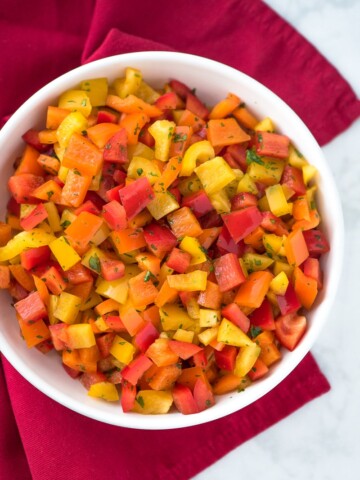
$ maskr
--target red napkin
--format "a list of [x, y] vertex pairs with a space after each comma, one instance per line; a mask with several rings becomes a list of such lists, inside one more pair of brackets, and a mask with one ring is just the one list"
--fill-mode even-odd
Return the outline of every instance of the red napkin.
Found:
[[[322, 145], [350, 125], [360, 114], [360, 103], [344, 79], [312, 46], [261, 1], [214, 0], [182, 1], [175, 5], [167, 0], [129, 2], [112, 0], [79, 0], [73, 2], [34, 0], [31, 5], [31, 21], [29, 25], [29, 11], [13, 0], [2, 0], [0, 7], [0, 88], [1, 94], [0, 117], [4, 120], [31, 94], [50, 80], [81, 63], [114, 54], [145, 50], [176, 50], [198, 54], [224, 62], [256, 78], [276, 92], [297, 111]], [[85, 479], [99, 480], [108, 477], [125, 480], [188, 479], [240, 444], [278, 421], [312, 399], [328, 391], [329, 385], [310, 353], [291, 375], [273, 391], [254, 404], [234, 414], [206, 425], [165, 432], [138, 431], [104, 425], [81, 416], [55, 403], [28, 384], [3, 357], [0, 371], [0, 478], [5, 480]]]

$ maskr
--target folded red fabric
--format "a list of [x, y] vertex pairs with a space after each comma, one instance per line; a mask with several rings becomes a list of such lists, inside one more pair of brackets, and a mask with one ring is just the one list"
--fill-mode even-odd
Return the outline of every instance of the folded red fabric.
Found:
[[[360, 102], [341, 75], [302, 37], [261, 1], [213, 0], [183, 1], [176, 5], [166, 0], [129, 2], [112, 0], [78, 0], [74, 2], [34, 0], [31, 6], [31, 26], [27, 9], [22, 9], [19, 1], [3, 0], [0, 6], [0, 89], [3, 93], [0, 108], [0, 118], [5, 119], [30, 95], [50, 80], [81, 63], [114, 54], [145, 50], [176, 50], [202, 55], [228, 64], [256, 78], [277, 93], [294, 108], [313, 132], [319, 142], [324, 144], [350, 125], [360, 114]], [[72, 478], [97, 480], [109, 476], [116, 479], [187, 479], [205, 468], [235, 447], [278, 421], [312, 399], [328, 391], [329, 385], [310, 353], [291, 375], [273, 391], [254, 404], [237, 413], [212, 423], [187, 429], [161, 432], [142, 432], [104, 425], [81, 416], [57, 404], [33, 388], [3, 358], [0, 381], [0, 478], [6, 480], [36, 480]]]

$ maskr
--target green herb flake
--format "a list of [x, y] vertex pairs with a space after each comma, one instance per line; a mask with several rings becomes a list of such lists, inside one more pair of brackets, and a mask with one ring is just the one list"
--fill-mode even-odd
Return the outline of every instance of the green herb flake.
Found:
[[96, 271], [99, 275], [101, 271], [101, 266], [99, 257], [95, 254], [89, 258], [89, 265], [91, 269]]
[[139, 404], [141, 408], [144, 408], [144, 400], [142, 396], [140, 395], [136, 397], [136, 402]]
[[258, 327], [251, 325], [250, 330], [250, 335], [252, 339], [256, 338], [261, 332], [262, 334], [262, 329], [259, 327]]
[[150, 280], [151, 276], [151, 272], [149, 271], [147, 271], [144, 277], [144, 282], [148, 282]]
[[250, 150], [246, 150], [246, 162], [249, 166], [252, 163], [256, 163], [263, 166], [266, 164], [264, 162], [253, 150], [249, 149]]

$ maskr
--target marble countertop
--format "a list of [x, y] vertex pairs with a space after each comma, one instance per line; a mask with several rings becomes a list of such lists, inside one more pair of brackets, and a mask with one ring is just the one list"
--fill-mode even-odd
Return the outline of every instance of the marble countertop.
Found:
[[[327, 377], [332, 387], [330, 392], [315, 400], [266, 431], [239, 447], [194, 478], [194, 480], [230, 480], [264, 478], [268, 480], [336, 480], [340, 477], [345, 480], [360, 478], [360, 352], [358, 334], [360, 330], [358, 295], [360, 256], [359, 244], [360, 232], [360, 157], [358, 146], [360, 135], [360, 119], [344, 133], [325, 146], [323, 150], [336, 179], [343, 206], [346, 233], [345, 246], [345, 260], [339, 292], [331, 315], [326, 326], [312, 351], [323, 372]], [[317, 47], [320, 52], [336, 66], [360, 97], [360, 1], [354, 0], [266, 0], [267, 4], [280, 14]]]

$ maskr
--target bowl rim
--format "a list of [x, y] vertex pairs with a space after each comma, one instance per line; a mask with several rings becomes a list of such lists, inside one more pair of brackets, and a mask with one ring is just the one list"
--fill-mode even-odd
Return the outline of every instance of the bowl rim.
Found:
[[303, 342], [297, 346], [296, 355], [292, 355], [277, 373], [270, 375], [262, 380], [260, 390], [256, 383], [247, 389], [240, 406], [233, 402], [229, 402], [219, 408], [213, 407], [197, 414], [187, 416], [176, 413], [163, 416], [154, 415], [124, 414], [121, 409], [117, 415], [99, 410], [95, 401], [93, 406], [77, 401], [48, 384], [43, 378], [33, 371], [22, 357], [8, 345], [0, 329], [0, 350], [16, 370], [31, 384], [46, 395], [69, 409], [100, 422], [129, 428], [151, 430], [160, 430], [181, 428], [198, 425], [219, 419], [244, 408], [265, 395], [282, 382], [296, 367], [310, 350], [325, 323], [333, 305], [340, 280], [343, 262], [344, 248], [344, 222], [340, 199], [332, 174], [321, 149], [310, 131], [301, 119], [278, 95], [250, 76], [234, 68], [220, 62], [203, 57], [186, 53], [155, 51], [147, 51], [114, 55], [87, 63], [67, 72], [48, 83], [26, 100], [9, 119], [0, 132], [0, 145], [11, 134], [18, 121], [24, 115], [31, 112], [34, 104], [41, 100], [43, 96], [59, 96], [58, 86], [63, 86], [64, 79], [68, 84], [79, 80], [79, 76], [85, 79], [87, 74], [99, 65], [105, 69], [118, 60], [123, 67], [128, 62], [127, 66], [133, 62], [147, 60], [166, 62], [176, 59], [194, 68], [206, 69], [218, 74], [220, 69], [222, 75], [235, 76], [259, 91], [259, 95], [264, 96], [277, 103], [308, 137], [322, 164], [321, 177], [331, 191], [333, 207], [332, 214], [336, 217], [337, 227], [334, 231], [331, 247], [334, 255], [332, 268], [338, 273], [331, 276], [326, 297], [320, 305], [320, 318], [307, 332]]

